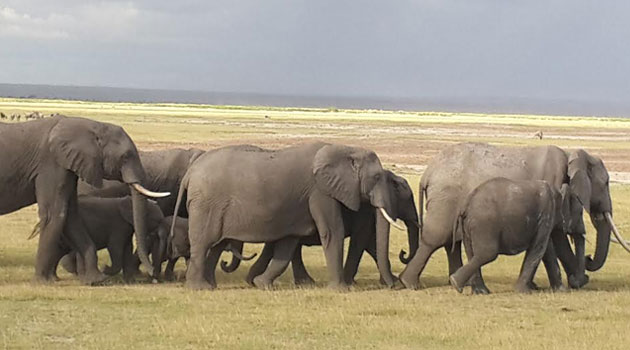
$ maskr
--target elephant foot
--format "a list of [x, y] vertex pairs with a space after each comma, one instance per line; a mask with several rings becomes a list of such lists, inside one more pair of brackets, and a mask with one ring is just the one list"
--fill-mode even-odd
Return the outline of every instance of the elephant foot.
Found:
[[103, 273], [109, 276], [117, 275], [116, 274], [120, 271], [118, 271], [114, 269], [110, 266], [105, 266], [103, 269]]
[[256, 287], [255, 283], [254, 285], [254, 279], [259, 276], [256, 276], [248, 274], [245, 279], [245, 280], [249, 286]]
[[418, 288], [418, 278], [412, 279], [405, 275], [404, 271], [400, 274], [399, 279], [399, 280], [405, 288], [413, 290], [417, 290]]
[[185, 286], [187, 288], [193, 290], [213, 290], [217, 287], [208, 283], [205, 279], [201, 281], [186, 281]]
[[259, 289], [264, 290], [272, 290], [273, 288], [273, 281], [271, 281], [262, 277], [262, 275], [259, 275], [254, 278], [252, 282], [253, 286], [254, 286]]
[[491, 294], [490, 290], [485, 286], [472, 286], [472, 294], [479, 295], [486, 295]]
[[36, 284], [40, 284], [42, 285], [47, 284], [51, 284], [56, 281], [52, 276], [35, 275], [32, 280], [32, 283]]
[[89, 273], [84, 274], [80, 276], [80, 279], [83, 284], [93, 286], [99, 285], [108, 279], [110, 277], [98, 271], [97, 272]]
[[517, 284], [515, 287], [515, 291], [522, 294], [529, 294], [533, 292], [531, 291], [535, 291], [531, 288], [530, 287], [528, 283], [526, 284]]
[[316, 282], [308, 275], [301, 277], [295, 279], [294, 283], [296, 284], [294, 285], [306, 287], [315, 285]]
[[463, 286], [460, 286], [456, 280], [453, 274], [449, 276], [449, 281], [451, 285], [452, 286], [456, 289], [458, 293], [462, 293], [463, 291]]
[[327, 287], [333, 290], [342, 292], [346, 292], [350, 290], [350, 286], [344, 282], [330, 282]]
[[527, 285], [530, 290], [534, 290], [537, 291], [541, 289], [532, 281], [529, 281]]
[[174, 272], [170, 271], [171, 272], [167, 271], [164, 275], [164, 280], [170, 282], [176, 281], [175, 280], [175, 276]]
[[568, 278], [568, 282], [570, 287], [574, 289], [579, 289], [585, 285], [589, 282], [589, 276], [585, 274], [581, 275], [583, 276], [570, 275]]

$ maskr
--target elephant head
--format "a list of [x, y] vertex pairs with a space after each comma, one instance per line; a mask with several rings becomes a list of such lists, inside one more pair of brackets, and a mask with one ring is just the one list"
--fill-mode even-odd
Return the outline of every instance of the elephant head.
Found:
[[630, 251], [630, 247], [627, 246], [617, 230], [612, 217], [612, 203], [609, 188], [609, 175], [601, 159], [595, 157], [580, 149], [570, 154], [568, 162], [568, 172], [570, 188], [581, 205], [590, 216], [592, 223], [596, 229], [597, 233], [595, 256], [592, 258], [588, 256], [585, 263], [586, 270], [595, 271], [601, 268], [604, 264], [607, 258], [610, 240], [611, 229], [626, 250]]
[[[383, 169], [379, 159], [374, 152], [358, 148], [339, 145], [324, 145], [316, 154], [313, 161], [313, 172], [316, 184], [319, 189], [339, 202], [352, 211], [358, 211], [362, 202], [368, 203], [376, 209], [377, 264], [382, 277], [388, 286], [393, 286], [394, 280], [391, 270], [388, 254], [389, 248], [389, 224], [395, 224], [392, 217], [393, 208], [387, 173]], [[327, 241], [321, 243], [326, 247]]]
[[402, 220], [407, 228], [410, 255], [405, 258], [406, 251], [402, 250], [399, 254], [400, 261], [406, 264], [412, 259], [419, 246], [419, 229], [420, 227], [418, 214], [412, 190], [408, 182], [404, 178], [397, 175], [390, 171], [386, 171], [387, 181], [389, 185], [390, 197], [392, 200], [392, 208], [391, 214], [393, 218]]
[[120, 127], [112, 124], [97, 122], [82, 118], [71, 118], [59, 116], [51, 130], [47, 141], [49, 149], [55, 160], [62, 167], [71, 171], [89, 184], [101, 188], [104, 179], [121, 181], [129, 185], [131, 190], [133, 207], [133, 219], [140, 259], [147, 269], [153, 274], [145, 245], [147, 229], [146, 230], [147, 201], [145, 196], [154, 197], [164, 197], [170, 193], [157, 193], [146, 190], [142, 185], [145, 180], [145, 174], [135, 145], [127, 133]]

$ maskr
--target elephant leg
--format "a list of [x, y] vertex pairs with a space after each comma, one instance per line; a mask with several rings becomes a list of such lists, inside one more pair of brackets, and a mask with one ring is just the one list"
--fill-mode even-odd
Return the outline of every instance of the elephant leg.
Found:
[[96, 249], [95, 245], [88, 234], [78, 211], [78, 206], [76, 194], [76, 181], [73, 193], [69, 200], [68, 217], [66, 221], [65, 232], [69, 237], [70, 241], [76, 246], [76, 250], [83, 260], [84, 264], [85, 273], [79, 275], [83, 283], [88, 284], [92, 284], [99, 283], [105, 280], [107, 276], [98, 270]]
[[461, 247], [461, 241], [458, 241], [453, 244], [452, 242], [444, 246], [445, 251], [447, 255], [448, 261], [449, 272], [449, 276], [456, 272], [460, 268], [463, 266]]
[[418, 289], [419, 277], [425, 267], [428, 260], [438, 247], [429, 246], [423, 242], [418, 249], [412, 260], [408, 263], [400, 275], [399, 279], [406, 288], [414, 290]]
[[229, 241], [225, 240], [212, 247], [209, 252], [206, 263], [205, 278], [207, 282], [213, 289], [217, 287], [216, 278], [216, 267], [221, 255], [226, 247]]
[[220, 240], [222, 220], [217, 210], [206, 209], [194, 206], [189, 209], [190, 216], [189, 221], [190, 259], [189, 265], [186, 274], [186, 287], [196, 290], [209, 289], [215, 289], [206, 279], [207, 261], [207, 255], [211, 248]]
[[275, 242], [273, 258], [264, 273], [254, 278], [253, 282], [256, 287], [260, 289], [271, 289], [273, 286], [273, 281], [284, 272], [295, 253], [296, 248], [299, 242], [299, 237], [294, 237], [290, 236]]
[[577, 233], [573, 235], [575, 245], [576, 271], [574, 275], [569, 275], [568, 278], [569, 285], [571, 288], [578, 289], [582, 287], [587, 284], [589, 280], [589, 276], [585, 272], [585, 238], [584, 234]]
[[294, 250], [294, 254], [291, 262], [294, 279], [294, 283], [297, 285], [310, 285], [315, 284], [314, 279], [310, 276], [305, 267], [302, 256], [302, 244], [297, 244], [297, 246]]
[[111, 262], [111, 266], [106, 266], [103, 271], [106, 275], [112, 276], [118, 274], [122, 270], [123, 266], [123, 255], [124, 247], [117, 244], [110, 244], [107, 248], [110, 258]]
[[[368, 254], [378, 266], [377, 262], [376, 243], [375, 241], [370, 241], [364, 251], [368, 253]], [[379, 283], [382, 285], [386, 285], [386, 283], [382, 276], [380, 276], [379, 279]], [[358, 265], [357, 268], [358, 270]]]
[[540, 229], [531, 245], [527, 250], [525, 255], [515, 289], [521, 293], [528, 293], [532, 290], [531, 286], [536, 270], [547, 250], [547, 246], [549, 241], [549, 233], [548, 229], [543, 228]]
[[166, 267], [164, 273], [164, 277], [166, 281], [174, 281], [175, 279], [174, 268], [178, 258], [173, 258], [175, 259], [169, 259]]
[[135, 282], [135, 277], [139, 275], [138, 265], [136, 265], [136, 261], [137, 260], [133, 259], [138, 257], [133, 254], [133, 244], [130, 238], [123, 247], [122, 260], [122, 264], [123, 278], [125, 282], [130, 283]]
[[[481, 276], [481, 267], [495, 260], [498, 255], [496, 251], [488, 251], [475, 254], [468, 262], [449, 277], [450, 283], [460, 294], [467, 282], [472, 278], [483, 280]], [[481, 293], [486, 294], [490, 292], [486, 289], [488, 291], [484, 291]], [[474, 288], [473, 293], [477, 294]]]
[[[36, 180], [36, 194], [39, 218], [42, 225], [40, 233], [36, 258], [34, 282], [50, 282], [53, 278], [53, 271], [62, 255], [62, 240], [63, 232], [68, 214], [68, 202], [73, 192], [71, 188], [73, 178], [71, 173], [64, 171], [59, 173], [47, 176], [39, 176]], [[76, 177], [73, 184], [76, 188]], [[53, 184], [61, 184], [58, 186], [53, 186]]]
[[246, 281], [249, 285], [254, 286], [253, 282], [254, 278], [263, 273], [267, 268], [273, 256], [274, 252], [274, 243], [265, 243], [264, 247], [259, 257], [256, 261], [250, 268], [246, 277]]
[[[351, 285], [355, 283], [354, 277], [355, 277], [358, 271], [359, 264], [361, 260], [363, 253], [366, 249], [367, 244], [366, 240], [370, 239], [374, 242], [374, 246], [376, 241], [374, 236], [366, 237], [357, 237], [357, 235], [351, 235], [349, 247], [344, 268], [344, 279], [347, 284]], [[376, 262], [376, 252], [374, 248], [373, 254], [374, 253], [373, 257]]]
[[68, 253], [69, 254], [64, 255], [60, 261], [61, 266], [68, 272], [72, 274], [77, 274], [76, 254], [73, 250], [72, 252]]
[[329, 285], [334, 289], [346, 289], [347, 285], [345, 282], [343, 274], [343, 246], [345, 233], [345, 229], [341, 213], [341, 204], [337, 201], [316, 191], [309, 200], [309, 208], [320, 236], [326, 259], [329, 276]]
[[547, 274], [551, 289], [554, 290], [560, 290], [564, 288], [562, 282], [562, 278], [560, 269], [555, 249], [553, 242], [550, 238], [547, 244], [547, 247], [544, 255], [542, 259]]
[[577, 271], [577, 262], [576, 257], [573, 252], [569, 242], [568, 237], [563, 231], [558, 229], [554, 229], [551, 234], [551, 238], [554, 246], [554, 250], [564, 269], [567, 276], [569, 277], [574, 276], [574, 279], [579, 276], [576, 275]]

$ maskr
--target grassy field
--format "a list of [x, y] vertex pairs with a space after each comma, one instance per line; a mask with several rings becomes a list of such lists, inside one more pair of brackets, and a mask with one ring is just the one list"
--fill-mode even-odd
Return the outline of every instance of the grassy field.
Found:
[[[290, 270], [276, 282], [277, 290], [268, 292], [251, 289], [244, 281], [249, 261], [233, 274], [217, 273], [219, 288], [211, 292], [195, 292], [184, 289], [182, 282], [153, 285], [143, 281], [127, 286], [117, 277], [100, 287], [81, 286], [75, 278], [60, 270], [61, 281], [49, 286], [31, 285], [36, 241], [25, 240], [37, 220], [35, 206], [0, 217], [0, 346], [6, 348], [44, 349], [69, 348], [92, 349], [122, 347], [169, 349], [175, 348], [272, 349], [388, 349], [501, 347], [521, 349], [584, 348], [626, 349], [630, 319], [630, 271], [630, 256], [614, 244], [604, 269], [590, 274], [591, 282], [581, 291], [519, 295], [512, 291], [523, 256], [502, 257], [483, 270], [492, 296], [460, 295], [448, 285], [445, 254], [440, 250], [432, 257], [421, 279], [424, 288], [418, 291], [381, 289], [375, 264], [367, 257], [360, 266], [357, 286], [344, 293], [326, 290], [327, 274], [321, 247], [304, 249], [306, 266], [319, 283], [315, 288], [299, 289], [293, 286]], [[555, 144], [570, 148], [583, 147], [604, 159], [615, 180], [630, 171], [630, 123], [629, 119], [399, 112], [219, 106], [127, 104], [0, 99], [0, 110], [6, 114], [36, 111], [86, 117], [123, 125], [142, 150], [175, 147], [213, 147], [230, 144], [250, 143], [272, 148], [313, 140], [340, 142], [375, 149], [387, 167], [406, 176], [415, 191], [425, 162], [441, 149], [455, 142], [474, 140], [507, 145]], [[630, 186], [620, 183], [611, 184], [616, 221], [623, 234], [630, 238]], [[404, 266], [397, 259], [399, 249], [405, 247], [405, 233], [393, 229], [390, 251], [393, 271], [398, 274]], [[594, 251], [594, 233], [589, 227], [587, 251]], [[547, 286], [542, 267], [535, 281], [542, 286]], [[247, 245], [247, 254], [261, 249], [260, 245]], [[542, 129], [545, 136], [541, 141], [532, 135]], [[101, 265], [108, 262], [107, 255], [101, 254]]]

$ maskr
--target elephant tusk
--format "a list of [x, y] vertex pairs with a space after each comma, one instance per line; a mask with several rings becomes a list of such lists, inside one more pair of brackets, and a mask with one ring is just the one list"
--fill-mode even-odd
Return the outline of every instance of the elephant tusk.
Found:
[[[617, 244], [621, 244], [619, 240], [614, 237], [612, 237], [611, 236], [610, 241]], [[630, 241], [626, 241], [625, 240], [626, 244], [630, 244]]]
[[145, 188], [141, 185], [137, 183], [133, 183], [132, 185], [135, 190], [144, 195], [149, 197], [158, 198], [166, 197], [170, 195], [172, 193], [168, 192], [154, 192], [149, 190]]
[[626, 251], [630, 252], [630, 246], [623, 238], [618, 231], [618, 230], [614, 222], [610, 213], [611, 212], [605, 212], [604, 214], [608, 222], [609, 223], [616, 238], [622, 246]]
[[405, 228], [395, 223], [395, 222], [387, 213], [384, 208], [380, 207], [379, 209], [384, 218], [392, 225], [400, 230], [405, 230]]

